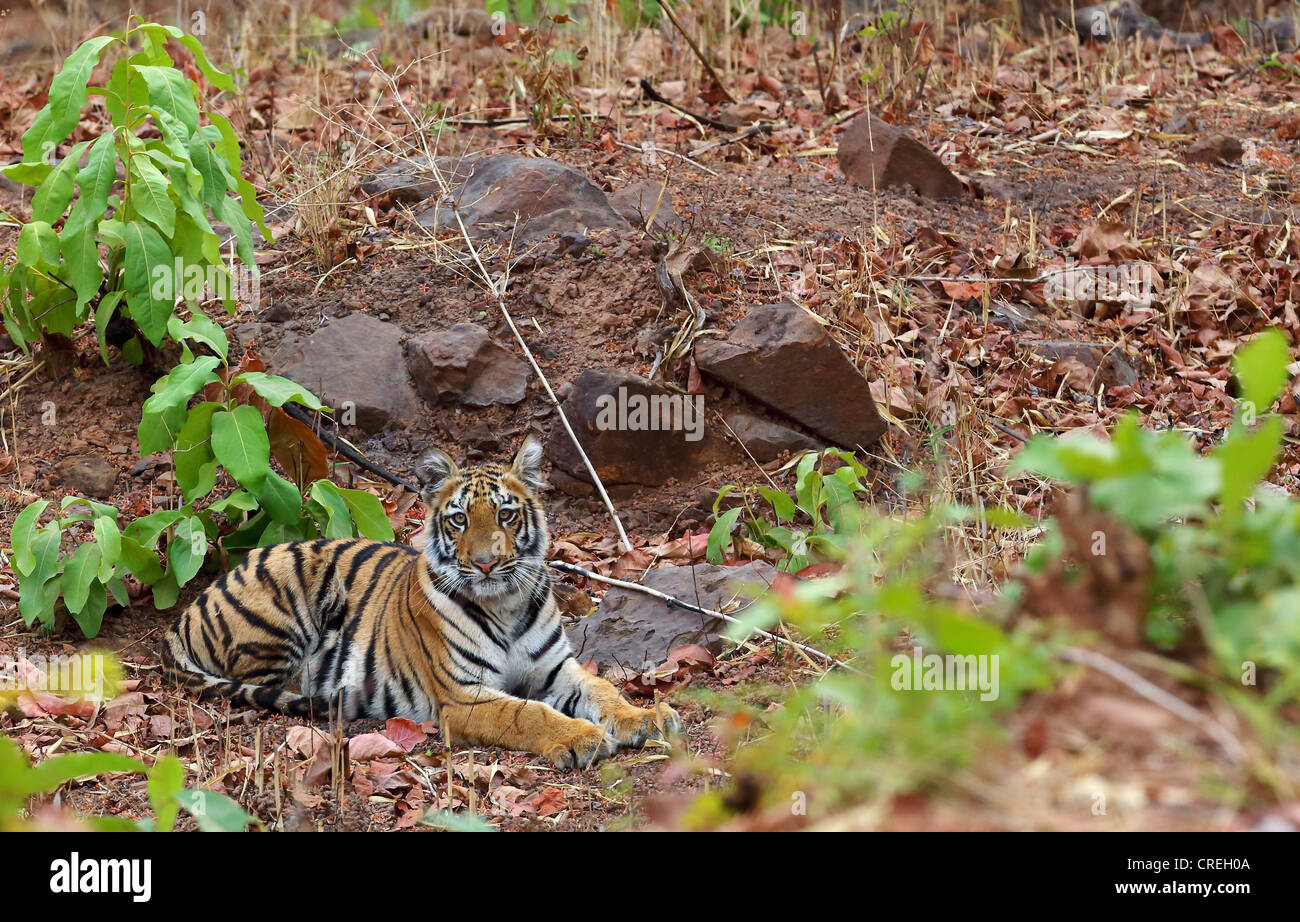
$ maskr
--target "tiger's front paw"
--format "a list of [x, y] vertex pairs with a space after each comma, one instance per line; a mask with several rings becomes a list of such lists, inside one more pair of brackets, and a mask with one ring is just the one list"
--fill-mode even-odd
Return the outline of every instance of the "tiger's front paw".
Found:
[[613, 717], [611, 732], [620, 745], [632, 747], [640, 746], [648, 740], [662, 740], [673, 734], [679, 733], [682, 727], [682, 722], [678, 713], [665, 702], [660, 702], [652, 709], [628, 707]]
[[576, 768], [580, 770], [588, 767], [598, 759], [610, 753], [606, 743], [606, 736], [604, 728], [590, 721], [573, 719], [560, 737], [545, 749], [541, 754], [550, 760], [559, 770], [566, 771]]

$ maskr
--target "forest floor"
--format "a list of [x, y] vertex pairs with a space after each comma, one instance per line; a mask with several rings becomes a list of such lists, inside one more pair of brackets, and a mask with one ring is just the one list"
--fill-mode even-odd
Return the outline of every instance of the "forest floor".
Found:
[[[1129, 409], [1211, 446], [1232, 421], [1228, 361], [1241, 338], [1268, 321], [1300, 336], [1296, 227], [1300, 94], [1293, 54], [1274, 67], [1227, 29], [1206, 47], [1178, 53], [1153, 41], [1081, 46], [1071, 33], [1022, 39], [981, 23], [958, 24], [956, 12], [900, 46], [909, 66], [893, 71], [894, 53], [862, 37], [846, 45], [836, 83], [842, 107], [828, 113], [808, 43], [781, 30], [726, 41], [721, 74], [731, 93], [771, 126], [765, 132], [700, 151], [705, 142], [728, 136], [643, 97], [642, 76], [687, 110], [722, 115], [727, 103], [704, 83], [690, 50], [652, 29], [592, 50], [582, 83], [557, 87], [561, 113], [595, 113], [575, 131], [564, 123], [458, 127], [456, 120], [517, 116], [504, 74], [529, 71], [517, 33], [413, 38], [398, 27], [377, 37], [390, 73], [420, 57], [401, 85], [409, 102], [442, 104], [441, 153], [508, 152], [557, 158], [608, 191], [645, 179], [664, 182], [686, 238], [711, 246], [723, 261], [689, 278], [714, 327], [726, 330], [751, 307], [793, 297], [819, 315], [880, 391], [891, 425], [869, 460], [881, 502], [897, 502], [895, 471], [923, 466], [940, 496], [1042, 516], [1050, 492], [1044, 481], [1001, 473], [1020, 444], [994, 423], [1024, 434], [1108, 427]], [[290, 829], [409, 829], [430, 806], [468, 808], [505, 829], [672, 828], [693, 794], [726, 779], [726, 718], [694, 691], [727, 692], [743, 679], [798, 684], [817, 675], [804, 658], [760, 643], [735, 647], [669, 694], [688, 725], [681, 747], [630, 752], [584, 772], [559, 773], [522, 753], [443, 748], [435, 729], [359, 721], [340, 729], [354, 749], [348, 771], [331, 773], [306, 722], [194, 702], [160, 680], [157, 640], [174, 614], [155, 611], [143, 587], [128, 609], [110, 609], [99, 637], [85, 642], [70, 623], [52, 636], [27, 629], [17, 611], [14, 579], [0, 570], [0, 654], [111, 650], [125, 663], [129, 687], [106, 707], [34, 705], [0, 723], [35, 758], [92, 747], [146, 758], [177, 749], [202, 785], [224, 791], [269, 825]], [[362, 311], [414, 332], [471, 320], [514, 343], [454, 235], [424, 235], [393, 201], [364, 194], [360, 181], [403, 147], [402, 113], [367, 60], [288, 53], [269, 41], [257, 50], [241, 96], [216, 103], [247, 140], [246, 162], [268, 203], [289, 202], [260, 251], [261, 305], [222, 319], [233, 342], [266, 358], [331, 319]], [[1005, 722], [1005, 741], [947, 787], [919, 790], [854, 817], [747, 817], [736, 825], [769, 828], [800, 822], [901, 829], [1250, 829], [1266, 819], [1300, 826], [1300, 802], [1254, 806], [1245, 777], [1200, 731], [1110, 679], [1080, 669], [1049, 693], [1029, 697]], [[67, 494], [58, 466], [70, 457], [101, 456], [120, 472], [110, 502], [137, 515], [168, 504], [175, 490], [165, 458], [140, 462], [134, 432], [153, 377], [123, 362], [100, 362], [91, 332], [57, 374], [8, 352], [0, 478], [0, 535], [28, 501]], [[557, 391], [591, 366], [651, 370], [637, 337], [660, 321], [661, 297], [653, 273], [664, 248], [641, 229], [599, 237], [573, 255], [554, 241], [535, 244], [536, 262], [514, 276], [506, 302]], [[566, 559], [620, 576], [701, 559], [713, 498], [724, 485], [791, 480], [772, 464], [721, 462], [659, 487], [615, 490], [613, 499], [637, 548], [629, 556], [614, 551], [612, 523], [599, 500], [552, 491], [545, 499], [554, 539], [575, 550]], [[494, 458], [554, 424], [546, 394], [532, 386], [522, 404], [445, 413], [425, 407], [401, 429], [349, 436], [367, 456], [404, 477], [424, 448], [435, 445]], [[965, 185], [951, 201], [849, 183], [836, 166], [835, 146], [846, 117], [871, 107], [937, 153]], [[1090, 303], [1085, 311], [1049, 302], [1024, 268], [1089, 257], [1148, 261], [1167, 280], [1149, 305]], [[302, 158], [340, 140], [339, 124], [359, 126], [334, 224], [339, 264], [324, 273], [302, 214]], [[0, 76], [0, 160], [14, 158], [56, 62], [35, 52]], [[1017, 566], [1024, 538], [980, 536], [953, 574], [967, 585], [993, 587]], [[149, 807], [142, 781], [90, 781], [63, 795], [76, 810], [141, 817]], [[1289, 394], [1281, 407], [1289, 438], [1272, 481], [1294, 493], [1300, 473], [1300, 409]], [[1240, 140], [1241, 154], [1217, 165], [1187, 162], [1189, 144], [1215, 132]], [[1043, 353], [1035, 340], [1092, 343], [1107, 357], [1093, 363]], [[31, 195], [0, 180], [0, 207], [22, 218]], [[418, 503], [399, 516], [399, 539], [411, 541], [421, 521]], [[709, 408], [724, 413], [735, 396], [717, 390]], [[0, 225], [0, 254], [11, 251], [14, 230]], [[1109, 813], [1092, 811], [1097, 790], [1108, 793]], [[361, 746], [378, 746], [383, 755], [359, 760]], [[212, 575], [186, 587], [182, 607]], [[679, 154], [646, 158], [643, 145]], [[354, 479], [392, 499], [391, 487]], [[686, 386], [689, 368], [668, 372]]]

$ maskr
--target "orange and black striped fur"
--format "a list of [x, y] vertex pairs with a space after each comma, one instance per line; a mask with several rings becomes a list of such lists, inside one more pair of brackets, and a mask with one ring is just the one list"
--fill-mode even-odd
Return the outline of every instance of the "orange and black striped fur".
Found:
[[585, 765], [624, 746], [636, 746], [680, 727], [678, 715], [665, 704], [646, 710], [627, 703], [612, 684], [585, 671], [574, 658], [553, 602], [545, 555], [549, 540], [544, 515], [533, 492], [540, 482], [541, 445], [529, 437], [511, 465], [489, 464], [462, 471], [445, 453], [434, 451], [416, 465], [428, 514], [420, 548], [359, 539], [301, 541], [257, 549], [205, 591], [176, 621], [166, 636], [162, 659], [171, 677], [205, 697], [219, 696], [292, 715], [360, 717], [441, 720], [447, 739], [539, 753], [562, 768]]

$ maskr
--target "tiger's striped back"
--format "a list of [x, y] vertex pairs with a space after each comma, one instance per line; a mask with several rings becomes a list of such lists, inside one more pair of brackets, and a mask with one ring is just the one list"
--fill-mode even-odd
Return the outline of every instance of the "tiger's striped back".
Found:
[[412, 681], [434, 660], [431, 650], [422, 669], [419, 658], [408, 657], [409, 645], [418, 639], [411, 620], [429, 607], [419, 584], [420, 554], [411, 546], [358, 539], [339, 539], [288, 543], [252, 550], [241, 564], [222, 576], [186, 610], [168, 632], [163, 651], [164, 664], [173, 676], [203, 697], [226, 696], [237, 702], [298, 716], [327, 716], [327, 699], [345, 715], [413, 716], [426, 720], [435, 707], [422, 682]]

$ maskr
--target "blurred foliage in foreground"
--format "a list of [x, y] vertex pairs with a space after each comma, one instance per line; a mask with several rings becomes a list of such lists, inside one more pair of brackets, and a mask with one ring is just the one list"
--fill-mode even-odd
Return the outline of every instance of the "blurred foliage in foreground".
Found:
[[[795, 497], [762, 492], [780, 524], [759, 523], [747, 503], [749, 533], [766, 547], [781, 547], [803, 567], [822, 561], [833, 575], [771, 591], [746, 612], [746, 625], [772, 629], [782, 623], [847, 664], [802, 687], [745, 687], [726, 697], [710, 695], [711, 703], [731, 716], [722, 725], [736, 743], [731, 785], [698, 797], [686, 818], [687, 825], [710, 827], [747, 808], [797, 812], [802, 797], [821, 819], [851, 805], [883, 805], [895, 794], [950, 785], [986, 746], [1006, 734], [998, 718], [1032, 692], [1048, 689], [1067, 666], [1057, 656], [1067, 644], [1124, 652], [1155, 645], [1165, 656], [1142, 651], [1145, 662], [1232, 705], [1255, 733], [1247, 743], [1254, 794], [1265, 799], [1295, 797], [1300, 740], [1293, 713], [1300, 670], [1300, 501], [1259, 484], [1275, 463], [1282, 439], [1281, 420], [1267, 413], [1287, 379], [1288, 346], [1280, 333], [1268, 330], [1239, 351], [1235, 365], [1240, 405], [1236, 421], [1222, 443], [1204, 456], [1180, 433], [1147, 431], [1130, 415], [1105, 440], [1088, 433], [1032, 440], [1015, 459], [1013, 471], [1037, 473], [1068, 488], [1020, 574], [996, 597], [976, 601], [952, 581], [947, 529], [974, 518], [969, 510], [938, 506], [922, 517], [895, 518], [868, 511], [861, 502], [853, 462], [825, 477], [809, 455], [799, 466]], [[997, 691], [915, 691], [899, 683], [915, 647], [924, 655], [998, 658]], [[719, 553], [740, 513], [735, 510], [710, 539]], [[818, 495], [832, 481], [835, 515], [825, 517]], [[747, 627], [736, 626], [734, 639], [746, 637]]]

